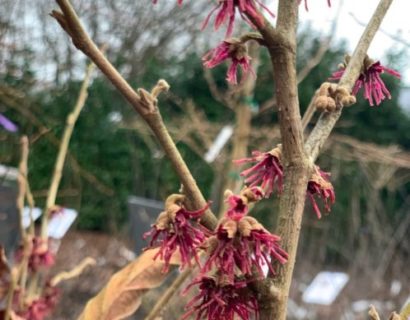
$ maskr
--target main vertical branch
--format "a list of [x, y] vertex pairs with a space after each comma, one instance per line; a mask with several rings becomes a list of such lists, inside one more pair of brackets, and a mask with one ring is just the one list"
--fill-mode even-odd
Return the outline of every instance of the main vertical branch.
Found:
[[[272, 29], [268, 28], [261, 32], [266, 40], [273, 67], [275, 87], [281, 136], [283, 149], [283, 163], [285, 171], [284, 190], [280, 200], [280, 208], [277, 233], [281, 236], [283, 248], [288, 252], [289, 256], [288, 262], [283, 267], [279, 267], [278, 273], [273, 280], [275, 286], [280, 292], [280, 298], [276, 301], [263, 301], [261, 313], [261, 320], [286, 320], [287, 300], [294, 268], [304, 206], [309, 165], [304, 149], [303, 134], [298, 98], [296, 64], [296, 35], [298, 16], [298, 0], [281, 0], [279, 3], [276, 35], [272, 34]], [[285, 41], [275, 42], [269, 40], [274, 38], [285, 39]]]

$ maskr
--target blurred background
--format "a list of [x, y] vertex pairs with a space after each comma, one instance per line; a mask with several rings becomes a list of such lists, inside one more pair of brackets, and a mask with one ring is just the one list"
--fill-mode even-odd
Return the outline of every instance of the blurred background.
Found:
[[[405, 40], [410, 28], [387, 23], [395, 17], [392, 13], [384, 24], [370, 55], [381, 60], [382, 64], [404, 73], [402, 82], [387, 75], [383, 78], [393, 97], [377, 107], [371, 107], [359, 95], [357, 104], [346, 110], [325, 147], [318, 163], [323, 170], [330, 172], [337, 199], [331, 213], [318, 220], [307, 201], [295, 277], [292, 288], [289, 319], [363, 319], [370, 301], [377, 305], [383, 315], [400, 308], [410, 296], [410, 128], [409, 43]], [[248, 78], [238, 88], [228, 87], [225, 80], [226, 64], [211, 70], [204, 70], [200, 58], [223, 38], [224, 30], [216, 34], [210, 26], [201, 32], [201, 23], [211, 8], [208, 2], [184, 1], [182, 8], [167, 0], [153, 7], [150, 1], [100, 0], [96, 1], [72, 1], [96, 44], [108, 44], [107, 56], [134, 87], [152, 88], [161, 77], [170, 83], [171, 91], [160, 99], [160, 109], [172, 135], [205, 197], [212, 200], [215, 212], [223, 208], [223, 191], [227, 188], [237, 190], [241, 187], [240, 168], [233, 165], [231, 160], [246, 157], [254, 150], [266, 151], [276, 146], [279, 140], [272, 75], [267, 53], [255, 45], [249, 46], [258, 78]], [[58, 204], [79, 211], [79, 216], [58, 251], [56, 270], [69, 269], [87, 255], [97, 257], [97, 267], [63, 286], [64, 294], [53, 319], [70, 319], [81, 311], [84, 302], [102, 287], [110, 275], [132, 259], [145, 244], [140, 237], [161, 210], [163, 199], [179, 190], [180, 184], [166, 157], [141, 119], [100, 73], [94, 71], [88, 98], [74, 130], [58, 195]], [[56, 6], [47, 0], [30, 1], [0, 0], [0, 113], [18, 126], [17, 133], [0, 129], [0, 198], [3, 212], [12, 212], [16, 188], [12, 173], [20, 158], [19, 138], [24, 134], [30, 138], [29, 179], [36, 206], [43, 208], [66, 118], [77, 98], [88, 61], [72, 45], [68, 38], [49, 14]], [[324, 4], [312, 3], [308, 13], [303, 12], [299, 32], [298, 78], [301, 110], [305, 111], [316, 89], [336, 70], [344, 55], [353, 48], [376, 3], [367, 0], [367, 11], [359, 10], [351, 15], [353, 1], [335, 2], [330, 9]], [[317, 273], [324, 270], [345, 272], [350, 279], [336, 300], [329, 307], [306, 303], [301, 296]], [[275, 228], [278, 199], [273, 196], [256, 207], [252, 213], [271, 230]], [[182, 307], [181, 298], [170, 304], [166, 319], [176, 319]], [[156, 298], [155, 292], [148, 295], [137, 319], [141, 319]], [[318, 119], [315, 114], [307, 128], [307, 133]], [[3, 235], [11, 230], [1, 221]], [[9, 247], [16, 246], [15, 239], [11, 235]], [[248, 31], [247, 25], [236, 32]], [[391, 10], [398, 10], [399, 0]]]

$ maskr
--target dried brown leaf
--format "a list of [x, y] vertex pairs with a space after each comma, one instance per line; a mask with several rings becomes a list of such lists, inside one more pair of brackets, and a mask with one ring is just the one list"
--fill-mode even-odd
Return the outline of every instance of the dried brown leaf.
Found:
[[369, 311], [368, 314], [369, 315], [371, 320], [380, 320], [379, 314], [378, 313], [376, 309], [373, 305], [370, 305]]
[[[112, 276], [106, 286], [93, 298], [89, 300], [85, 308], [79, 318], [79, 320], [121, 320], [131, 315], [137, 310], [141, 303], [141, 299], [144, 293], [148, 290], [159, 286], [164, 280], [167, 274], [161, 272], [165, 264], [158, 259], [154, 262], [153, 258], [159, 249], [152, 249], [144, 252], [135, 260]], [[177, 255], [171, 260], [171, 264], [179, 264], [180, 260]]]

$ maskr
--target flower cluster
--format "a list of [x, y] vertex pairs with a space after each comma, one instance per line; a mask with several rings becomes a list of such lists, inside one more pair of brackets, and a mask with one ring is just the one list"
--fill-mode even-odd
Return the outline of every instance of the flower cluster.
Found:
[[201, 209], [196, 211], [189, 211], [184, 207], [183, 202], [185, 198], [183, 195], [174, 194], [168, 197], [165, 203], [165, 210], [159, 216], [156, 222], [152, 227], [152, 229], [143, 235], [144, 239], [151, 236], [150, 247], [158, 247], [160, 248], [154, 259], [159, 258], [165, 262], [163, 272], [167, 272], [169, 268], [170, 260], [175, 251], [178, 249], [181, 257], [181, 269], [187, 266], [191, 266], [191, 260], [194, 258], [199, 265], [199, 258], [197, 252], [198, 247], [202, 244], [205, 239], [205, 235], [203, 231], [192, 225], [191, 219], [198, 220], [203, 213], [207, 210], [208, 205]]
[[194, 286], [198, 286], [200, 292], [187, 304], [186, 308], [187, 312], [183, 315], [182, 320], [188, 319], [191, 315], [196, 314], [195, 320], [199, 320], [205, 318], [209, 320], [220, 320], [218, 319], [234, 320], [236, 316], [243, 320], [251, 320], [253, 313], [258, 319], [259, 311], [258, 302], [254, 295], [250, 295], [247, 289], [247, 281], [239, 278], [235, 277], [233, 282], [225, 283], [222, 276], [216, 277], [200, 276], [200, 278], [192, 282], [185, 290], [186, 291]]
[[[238, 164], [249, 163], [255, 163], [252, 167], [241, 172], [241, 176], [245, 177], [245, 184], [251, 187], [259, 186], [265, 191], [265, 197], [270, 197], [275, 188], [275, 185], [279, 193], [283, 190], [283, 168], [281, 162], [281, 145], [268, 152], [263, 153], [258, 151], [252, 152], [252, 157], [236, 160], [233, 161]], [[318, 218], [321, 218], [321, 212], [315, 200], [315, 196], [319, 196], [323, 200], [326, 211], [330, 213], [331, 206], [335, 201], [335, 193], [332, 185], [329, 180], [329, 174], [322, 171], [316, 165], [315, 170], [310, 179], [307, 188], [307, 194], [312, 203], [315, 212]]]
[[250, 73], [254, 75], [254, 71], [253, 70], [250, 62], [251, 58], [247, 55], [247, 48], [245, 44], [238, 39], [234, 38], [230, 38], [225, 40], [219, 45], [215, 48], [211, 50], [202, 58], [204, 66], [208, 68], [213, 68], [218, 65], [227, 60], [231, 60], [231, 64], [228, 70], [226, 79], [229, 83], [234, 84], [238, 84], [237, 77], [238, 67], [242, 69], [243, 79]]
[[256, 3], [272, 16], [275, 16], [261, 1], [257, 0], [217, 0], [218, 3], [215, 7], [209, 14], [205, 20], [203, 24], [203, 29], [207, 26], [212, 15], [217, 11], [215, 22], [214, 26], [216, 31], [222, 25], [226, 22], [228, 23], [226, 38], [232, 35], [234, 26], [236, 13], [238, 12], [242, 19], [254, 28], [255, 25], [260, 26], [264, 26], [264, 18], [262, 14], [257, 10]]
[[28, 304], [24, 305], [23, 309], [17, 308], [16, 313], [19, 319], [36, 320], [42, 320], [46, 318], [53, 310], [57, 304], [60, 294], [59, 289], [48, 284], [44, 288], [42, 296], [39, 297], [33, 300]]
[[[249, 205], [262, 199], [264, 195], [262, 190], [257, 187], [244, 188], [238, 196], [229, 191], [226, 194], [226, 201], [229, 207], [217, 227], [215, 232], [208, 238], [204, 246], [208, 257], [203, 266], [199, 278], [191, 283], [186, 290], [198, 285], [200, 292], [186, 306], [187, 312], [182, 319], [186, 319], [196, 312], [196, 320], [205, 318], [209, 320], [224, 319], [233, 320], [239, 318], [243, 320], [258, 319], [259, 313], [259, 307], [257, 299], [249, 293], [248, 284], [255, 279], [254, 275], [264, 278], [263, 266], [268, 266], [273, 274], [272, 262], [277, 261], [282, 264], [287, 261], [288, 255], [279, 245], [280, 238], [270, 233], [254, 218], [247, 216]], [[205, 274], [211, 273], [212, 277]]]
[[[364, 88], [364, 98], [369, 101], [370, 106], [379, 105], [385, 98], [391, 99], [391, 95], [389, 91], [385, 85], [381, 77], [381, 73], [387, 73], [399, 79], [401, 78], [400, 74], [394, 70], [381, 65], [379, 61], [374, 61], [367, 56], [366, 55], [359, 77], [356, 81], [352, 91], [353, 96], [357, 94], [361, 88]], [[339, 66], [339, 70], [333, 73], [330, 80], [340, 80], [342, 77], [349, 62], [350, 58], [349, 56], [346, 56], [344, 63]]]
[[283, 168], [281, 164], [281, 147], [279, 146], [270, 151], [264, 153], [257, 151], [252, 151], [252, 157], [236, 160], [233, 162], [237, 164], [252, 163], [256, 163], [252, 167], [241, 172], [241, 176], [245, 177], [245, 184], [251, 187], [260, 186], [264, 191], [267, 198], [271, 195], [275, 188], [281, 193], [283, 188]]
[[[33, 237], [32, 242], [30, 247], [30, 251], [28, 259], [28, 267], [31, 272], [37, 272], [40, 268], [45, 267], [49, 267], [55, 264], [55, 255], [50, 251], [48, 243], [40, 237]], [[16, 252], [16, 259], [19, 263], [23, 259], [24, 255], [24, 249], [22, 245]]]
[[213, 267], [222, 273], [226, 275], [228, 282], [233, 282], [235, 273], [245, 276], [251, 276], [254, 267], [261, 278], [264, 276], [263, 267], [267, 265], [273, 274], [272, 261], [278, 261], [283, 264], [287, 261], [287, 254], [279, 245], [280, 238], [278, 236], [271, 234], [253, 217], [247, 216], [249, 203], [258, 201], [263, 197], [263, 193], [260, 188], [254, 187], [250, 188], [246, 188], [241, 192], [240, 196], [228, 194], [227, 201], [229, 208], [217, 228], [215, 234], [208, 239], [206, 245], [206, 249], [209, 256], [203, 267], [203, 272], [211, 271]]
[[[179, 249], [182, 261], [181, 268], [191, 264], [191, 260], [195, 258], [200, 268], [200, 276], [188, 286], [186, 290], [194, 286], [199, 286], [200, 293], [186, 306], [187, 312], [182, 319], [186, 319], [195, 313], [197, 320], [203, 319], [214, 320], [223, 318], [233, 320], [237, 317], [243, 320], [249, 320], [258, 315], [259, 308], [256, 298], [249, 295], [247, 284], [255, 279], [255, 276], [265, 277], [263, 267], [268, 267], [273, 274], [275, 270], [271, 265], [276, 261], [282, 264], [287, 261], [288, 255], [279, 245], [280, 237], [270, 233], [254, 218], [247, 215], [251, 204], [261, 200], [264, 196], [263, 190], [258, 187], [247, 187], [242, 190], [238, 196], [229, 191], [226, 192], [226, 202], [228, 206], [224, 216], [219, 223], [215, 231], [204, 231], [192, 225], [190, 220], [199, 218], [208, 207], [192, 212], [186, 210], [183, 205], [184, 195], [172, 195], [166, 200], [165, 209], [159, 216], [151, 231], [147, 232], [143, 237], [152, 236], [150, 246], [159, 246], [160, 248], [154, 259], [158, 257], [165, 262], [164, 272], [168, 271], [170, 258], [175, 251]], [[200, 248], [206, 251], [207, 257], [202, 266], [200, 265], [197, 250]]]
[[316, 214], [319, 219], [321, 218], [321, 213], [319, 208], [314, 197], [315, 196], [322, 198], [326, 211], [329, 212], [331, 211], [331, 206], [335, 201], [335, 193], [332, 185], [329, 181], [330, 174], [323, 171], [318, 167], [316, 165], [315, 171], [310, 179], [308, 183], [307, 194], [312, 204], [314, 210]]

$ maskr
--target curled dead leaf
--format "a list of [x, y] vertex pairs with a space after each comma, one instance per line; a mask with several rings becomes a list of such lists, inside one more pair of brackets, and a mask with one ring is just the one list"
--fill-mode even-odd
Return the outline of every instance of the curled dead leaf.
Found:
[[[143, 252], [139, 257], [112, 276], [106, 286], [93, 298], [89, 300], [78, 320], [121, 320], [131, 315], [139, 308], [143, 294], [148, 290], [158, 287], [166, 279], [167, 274], [162, 273], [164, 262], [157, 260], [153, 260], [159, 249], [151, 249]], [[180, 264], [180, 258], [176, 255], [171, 259], [170, 263], [174, 265]]]

